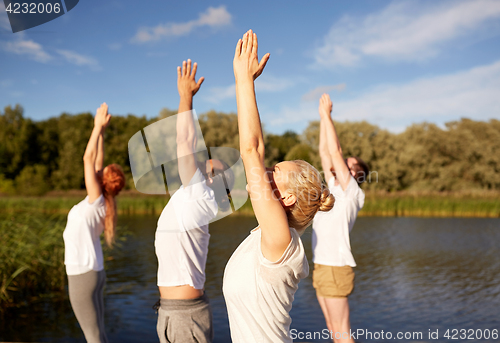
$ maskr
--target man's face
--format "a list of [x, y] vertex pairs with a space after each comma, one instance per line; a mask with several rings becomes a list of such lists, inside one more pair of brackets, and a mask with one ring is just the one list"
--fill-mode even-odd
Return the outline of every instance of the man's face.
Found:
[[347, 157], [346, 163], [348, 167], [349, 171], [354, 178], [356, 178], [359, 167], [355, 158], [351, 157], [349, 157], [348, 159]]

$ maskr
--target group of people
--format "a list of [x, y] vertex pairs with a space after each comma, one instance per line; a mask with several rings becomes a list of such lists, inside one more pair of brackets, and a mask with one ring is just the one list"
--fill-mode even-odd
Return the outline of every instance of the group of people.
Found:
[[[354, 259], [350, 250], [349, 233], [364, 202], [364, 194], [359, 185], [365, 178], [368, 168], [360, 158], [352, 157], [344, 160], [331, 115], [332, 102], [326, 93], [320, 99], [319, 111], [321, 119], [319, 148], [325, 180], [313, 166], [301, 160], [279, 162], [271, 168], [266, 168], [264, 140], [255, 94], [254, 81], [263, 71], [269, 58], [267, 53], [259, 62], [257, 35], [250, 30], [237, 43], [233, 64], [236, 86], [240, 151], [247, 179], [247, 188], [258, 224], [233, 253], [224, 270], [223, 292], [227, 307], [232, 342], [290, 342], [290, 312], [299, 281], [309, 275], [309, 266], [300, 236], [311, 223], [313, 228], [313, 284], [328, 327], [336, 342], [353, 342], [346, 333], [350, 330], [348, 296], [354, 288]], [[205, 78], [196, 79], [197, 64], [187, 60], [177, 70], [177, 83], [180, 99], [176, 121], [177, 167], [182, 186], [172, 196], [159, 217], [155, 240], [155, 251], [158, 258], [158, 283], [160, 299], [155, 305], [158, 314], [157, 331], [160, 342], [213, 342], [212, 310], [204, 290], [205, 274], [209, 240], [209, 222], [230, 206], [230, 192], [234, 185], [234, 175], [226, 163], [218, 159], [200, 160], [196, 152], [197, 136], [192, 110], [194, 98]], [[104, 232], [106, 244], [113, 245], [116, 220], [116, 196], [126, 183], [122, 168], [114, 164], [103, 168], [104, 150], [104, 132], [110, 120], [107, 105], [102, 103], [96, 114], [94, 127], [83, 158], [87, 197], [70, 211], [64, 233], [66, 266], [70, 302], [87, 342], [107, 342], [104, 325], [103, 291], [105, 276], [100, 236]]]

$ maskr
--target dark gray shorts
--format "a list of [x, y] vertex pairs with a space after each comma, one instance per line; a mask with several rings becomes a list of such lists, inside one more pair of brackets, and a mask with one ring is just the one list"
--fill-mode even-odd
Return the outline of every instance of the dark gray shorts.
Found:
[[205, 294], [199, 298], [182, 300], [160, 299], [160, 306], [158, 310], [157, 332], [161, 343], [210, 343], [213, 339], [212, 313], [208, 298]]

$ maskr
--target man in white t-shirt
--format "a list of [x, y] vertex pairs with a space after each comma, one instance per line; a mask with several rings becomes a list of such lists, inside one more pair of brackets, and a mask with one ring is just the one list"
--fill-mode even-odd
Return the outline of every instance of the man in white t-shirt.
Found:
[[335, 196], [335, 204], [332, 210], [328, 212], [318, 212], [313, 221], [313, 260], [314, 264], [313, 285], [316, 290], [318, 301], [324, 314], [327, 326], [335, 342], [344, 342], [355, 343], [350, 336], [349, 307], [347, 298], [354, 288], [354, 272], [352, 268], [357, 266], [351, 252], [349, 234], [354, 224], [359, 210], [363, 207], [365, 196], [359, 185], [364, 182], [368, 171], [367, 165], [358, 157], [350, 157], [344, 160], [341, 147], [331, 117], [332, 103], [328, 94], [323, 94], [320, 100], [319, 111], [321, 117], [320, 128], [320, 144], [319, 148], [324, 175], [331, 193]]

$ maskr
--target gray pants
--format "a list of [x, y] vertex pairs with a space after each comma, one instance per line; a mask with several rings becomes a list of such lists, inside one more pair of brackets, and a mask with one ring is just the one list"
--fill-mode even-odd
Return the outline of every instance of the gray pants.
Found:
[[160, 299], [160, 305], [158, 312], [157, 332], [161, 343], [210, 343], [213, 339], [212, 313], [207, 295], [204, 295], [198, 298], [182, 300]]
[[88, 343], [107, 343], [108, 341], [105, 333], [104, 324], [104, 315], [103, 290], [105, 283], [106, 275], [104, 270], [98, 272], [94, 271], [90, 271], [86, 273], [78, 275], [68, 275], [68, 286], [69, 296], [72, 308]]

